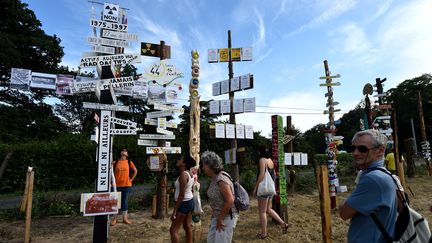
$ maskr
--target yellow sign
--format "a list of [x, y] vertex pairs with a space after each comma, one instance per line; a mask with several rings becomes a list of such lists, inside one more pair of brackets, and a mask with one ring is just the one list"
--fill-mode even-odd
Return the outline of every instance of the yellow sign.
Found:
[[241, 61], [241, 48], [232, 48], [231, 51], [231, 57], [232, 61]]
[[220, 48], [219, 51], [219, 61], [222, 62], [228, 62], [229, 60], [229, 48]]

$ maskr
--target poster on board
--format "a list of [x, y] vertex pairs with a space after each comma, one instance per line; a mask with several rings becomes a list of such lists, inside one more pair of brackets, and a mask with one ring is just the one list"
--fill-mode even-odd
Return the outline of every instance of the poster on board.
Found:
[[10, 88], [15, 89], [28, 90], [31, 79], [31, 70], [26, 69], [12, 68], [11, 71]]
[[227, 124], [229, 123], [225, 124], [226, 136], [226, 138], [234, 139], [235, 137], [235, 124]]
[[221, 123], [216, 123], [215, 126], [215, 137], [218, 138], [225, 138], [225, 124]]
[[236, 138], [240, 139], [244, 139], [245, 137], [245, 132], [244, 125], [242, 124], [236, 124]]
[[31, 88], [47, 89], [52, 90], [56, 90], [56, 85], [57, 75], [53, 74], [40, 73], [36, 72], [32, 72], [32, 75], [30, 85]]
[[60, 95], [71, 95], [73, 94], [72, 91], [74, 88], [74, 79], [73, 75], [63, 74], [58, 74], [57, 76], [56, 89], [56, 93]]
[[108, 215], [109, 214], [118, 214], [118, 211], [121, 206], [120, 204], [121, 194], [120, 192], [104, 192], [102, 193], [85, 193], [81, 194], [81, 209], [84, 216]]

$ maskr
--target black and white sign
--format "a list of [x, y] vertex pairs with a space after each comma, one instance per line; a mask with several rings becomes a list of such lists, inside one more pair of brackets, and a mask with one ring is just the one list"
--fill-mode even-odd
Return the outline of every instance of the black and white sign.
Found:
[[11, 72], [10, 87], [11, 88], [15, 89], [28, 90], [29, 88], [30, 83], [32, 75], [32, 74], [31, 70], [26, 69], [12, 68]]
[[31, 88], [38, 88], [43, 89], [56, 90], [56, 87], [57, 75], [53, 74], [40, 73], [36, 72], [32, 72], [32, 75], [30, 85]]
[[109, 39], [93, 37], [88, 37], [87, 40], [88, 43], [98, 45], [105, 45], [119, 47], [129, 47], [129, 43], [126, 41]]
[[96, 109], [106, 110], [117, 111], [122, 111], [129, 112], [129, 106], [118, 106], [114, 105], [97, 103], [83, 102], [83, 108]]
[[139, 41], [139, 38], [137, 34], [132, 34], [121, 32], [109, 30], [103, 30], [102, 33], [102, 37], [116, 39], [121, 40], [138, 41]]
[[122, 125], [124, 126], [136, 128], [137, 124], [138, 123], [127, 120], [122, 119], [113, 117], [111, 117], [111, 122], [115, 124]]
[[92, 46], [92, 51], [100, 53], [111, 54], [115, 54], [115, 49], [114, 47], [102, 46]]
[[100, 133], [99, 134], [99, 138], [98, 161], [98, 166], [97, 187], [97, 191], [100, 192], [108, 191], [109, 183], [109, 167], [111, 162], [110, 153], [111, 145], [110, 130], [110, 124], [111, 112], [106, 110], [101, 110], [101, 118], [99, 128]]
[[102, 19], [106, 21], [115, 22], [115, 23], [119, 22], [119, 9], [120, 9], [119, 5], [112, 4], [108, 3], [104, 3], [104, 7], [103, 12]]
[[80, 67], [87, 67], [102, 66], [121, 65], [133, 63], [138, 63], [142, 60], [140, 54], [134, 53], [132, 54], [119, 54], [115, 55], [95, 56], [83, 57], [80, 61]]
[[128, 30], [128, 26], [125, 24], [114, 23], [110, 22], [93, 19], [90, 19], [90, 26], [100, 28], [113, 30], [126, 32]]
[[139, 137], [141, 139], [147, 139], [164, 140], [175, 140], [175, 135], [170, 135], [154, 134], [140, 134]]
[[110, 131], [112, 136], [113, 135], [135, 135], [137, 134], [137, 130], [135, 129], [112, 129]]

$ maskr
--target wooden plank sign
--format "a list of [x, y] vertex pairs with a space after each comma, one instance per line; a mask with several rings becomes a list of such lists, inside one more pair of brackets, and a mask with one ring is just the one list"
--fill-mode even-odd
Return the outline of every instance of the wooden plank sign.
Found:
[[105, 110], [118, 111], [122, 111], [129, 112], [129, 106], [120, 106], [105, 104], [97, 103], [83, 102], [83, 108], [96, 109]]
[[181, 152], [181, 147], [147, 147], [146, 150], [146, 154], [164, 154], [162, 153], [169, 154], [180, 154]]
[[137, 134], [137, 130], [135, 129], [112, 129], [110, 130], [112, 135], [135, 135]]
[[175, 135], [171, 135], [155, 134], [140, 134], [139, 137], [141, 139], [148, 139], [165, 140], [175, 140]]
[[82, 57], [80, 61], [80, 67], [87, 67], [104, 66], [119, 65], [123, 65], [133, 63], [137, 63], [141, 62], [141, 56], [137, 53], [132, 53], [130, 54], [120, 54], [112, 55], [98, 56], [94, 56]]
[[137, 140], [137, 145], [142, 146], [156, 146], [158, 145], [158, 141], [156, 140], [140, 139]]
[[90, 26], [100, 28], [126, 32], [128, 29], [128, 25], [104, 21], [94, 19], [90, 19]]
[[111, 122], [115, 124], [122, 125], [124, 126], [136, 128], [137, 124], [138, 123], [127, 120], [122, 119], [113, 117], [111, 117]]

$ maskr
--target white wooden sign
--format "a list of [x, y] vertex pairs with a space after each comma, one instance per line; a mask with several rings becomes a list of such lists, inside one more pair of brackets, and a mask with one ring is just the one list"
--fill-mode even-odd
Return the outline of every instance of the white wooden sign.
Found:
[[142, 146], [156, 146], [158, 145], [158, 141], [156, 140], [152, 140], [138, 139], [137, 141], [137, 145]]
[[112, 135], [135, 135], [137, 134], [137, 130], [135, 129], [112, 129], [110, 130]]
[[115, 49], [114, 47], [104, 46], [92, 46], [92, 51], [100, 53], [111, 54], [115, 54]]
[[87, 67], [102, 66], [121, 65], [133, 63], [137, 63], [141, 62], [141, 57], [140, 53], [132, 53], [130, 54], [118, 54], [114, 55], [94, 56], [82, 57], [80, 61], [80, 67]]
[[121, 125], [129, 127], [133, 127], [136, 128], [137, 124], [138, 123], [127, 120], [122, 119], [113, 117], [111, 117], [111, 122], [115, 124]]
[[105, 110], [118, 111], [122, 111], [129, 112], [129, 106], [119, 106], [106, 104], [96, 103], [83, 102], [83, 108], [96, 109]]
[[111, 22], [103, 21], [95, 19], [90, 19], [90, 26], [100, 28], [126, 32], [128, 29], [128, 25], [126, 24], [113, 23]]
[[108, 21], [117, 23], [118, 21], [119, 23], [119, 12], [120, 6], [118, 5], [113, 4], [109, 3], [104, 3], [104, 7], [103, 12], [102, 19]]
[[173, 132], [171, 131], [160, 128], [156, 128], [156, 132], [159, 133], [166, 135], [173, 135]]
[[111, 143], [111, 136], [110, 131], [111, 133], [110, 125], [111, 111], [103, 110], [101, 112], [99, 130], [100, 131], [99, 136], [98, 162], [97, 188], [97, 191], [108, 191], [109, 183], [109, 168], [111, 161], [110, 155]]
[[109, 30], [104, 29], [103, 31], [102, 29], [102, 37], [116, 39], [121, 40], [138, 41], [139, 41], [139, 38], [137, 34], [132, 34], [121, 32]]
[[[151, 119], [145, 118], [144, 124], [149, 125], [158, 126], [158, 120], [154, 119]], [[173, 121], [166, 121], [166, 128], [175, 128], [173, 129], [177, 128], [178, 124]]]
[[181, 152], [181, 147], [146, 147], [146, 154], [161, 154], [165, 153], [166, 154], [180, 154]]
[[169, 116], [173, 116], [175, 112], [175, 110], [168, 110], [164, 111], [160, 111], [148, 112], [146, 116], [146, 117], [151, 119], [154, 118], [165, 117]]
[[134, 83], [133, 76], [129, 76], [127, 77], [121, 77], [117, 78], [105, 79], [99, 80], [99, 89], [102, 90], [106, 90], [111, 88], [111, 87], [115, 89], [130, 87], [134, 86]]
[[175, 135], [170, 135], [154, 134], [140, 134], [139, 137], [141, 139], [147, 139], [164, 140], [175, 140]]
[[126, 41], [119, 40], [109, 39], [94, 37], [88, 37], [87, 40], [88, 43], [96, 45], [103, 45], [119, 47], [129, 47], [129, 43]]

